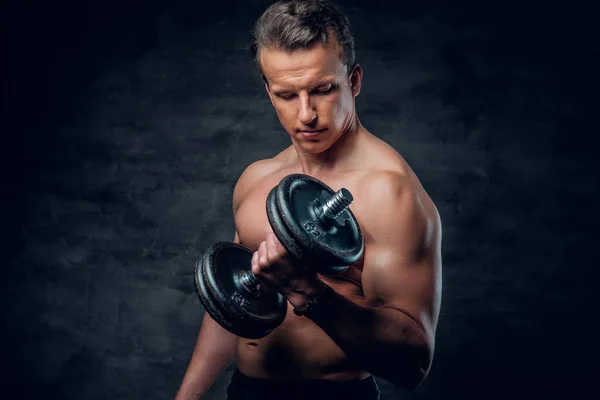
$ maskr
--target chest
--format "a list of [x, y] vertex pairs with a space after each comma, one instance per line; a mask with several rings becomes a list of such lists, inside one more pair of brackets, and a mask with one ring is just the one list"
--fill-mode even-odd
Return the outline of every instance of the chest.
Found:
[[266, 212], [266, 203], [267, 197], [272, 188], [279, 183], [280, 179], [275, 178], [271, 178], [259, 182], [246, 196], [240, 204], [235, 217], [235, 224], [240, 243], [253, 251], [257, 250], [261, 242], [264, 241], [271, 229]]

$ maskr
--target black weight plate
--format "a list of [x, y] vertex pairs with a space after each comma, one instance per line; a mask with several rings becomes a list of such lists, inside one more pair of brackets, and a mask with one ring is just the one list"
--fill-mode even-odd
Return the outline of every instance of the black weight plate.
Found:
[[197, 293], [208, 314], [225, 329], [241, 337], [248, 338], [261, 338], [268, 334], [284, 320], [287, 310], [287, 302], [283, 296], [277, 292], [261, 290], [258, 294], [249, 293], [239, 283], [238, 278], [243, 270], [250, 270], [252, 254], [250, 250], [236, 243], [224, 242], [219, 242], [209, 248], [198, 262], [195, 269], [195, 280]]
[[278, 239], [288, 253], [300, 260], [306, 260], [310, 258], [310, 254], [306, 252], [306, 249], [299, 245], [294, 238], [284, 222], [282, 220], [277, 206], [276, 195], [277, 187], [274, 187], [269, 193], [267, 200], [267, 216], [272, 229]]
[[258, 338], [263, 337], [282, 322], [287, 310], [287, 304], [281, 295], [275, 292], [261, 292], [259, 297], [250, 294], [244, 289], [238, 285], [236, 278], [242, 270], [249, 269], [252, 253], [244, 247], [233, 243], [221, 242], [211, 247], [198, 264], [196, 270], [196, 280], [198, 294], [206, 309], [213, 318], [226, 329], [239, 336], [249, 338]]
[[323, 229], [314, 223], [316, 216], [313, 210], [313, 203], [320, 193], [324, 191], [330, 196], [336, 193], [329, 187], [315, 178], [301, 174], [293, 174], [285, 177], [277, 187], [276, 196], [276, 203], [281, 219], [287, 227], [288, 232], [298, 246], [302, 248], [301, 253], [310, 255], [311, 261], [327, 271], [335, 273], [356, 262], [361, 256], [364, 249], [363, 237], [354, 214], [348, 209], [344, 212], [348, 218], [344, 225]]

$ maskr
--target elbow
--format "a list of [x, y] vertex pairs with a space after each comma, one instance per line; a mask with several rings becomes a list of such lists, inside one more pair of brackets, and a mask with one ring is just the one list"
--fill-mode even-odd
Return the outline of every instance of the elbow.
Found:
[[431, 368], [433, 357], [433, 345], [423, 343], [423, 344], [411, 348], [403, 358], [403, 367], [397, 369], [397, 373], [392, 381], [395, 385], [399, 386], [408, 391], [412, 391], [418, 388], [424, 381], [427, 377]]
[[374, 364], [371, 372], [406, 390], [411, 391], [416, 389], [424, 382], [428, 375], [432, 364], [435, 344], [434, 333], [414, 324], [412, 325], [406, 325], [400, 328], [401, 334], [395, 333], [394, 336], [388, 334], [381, 342], [386, 344], [379, 349], [375, 354]]
[[403, 374], [394, 383], [399, 386], [406, 390], [412, 391], [418, 388], [423, 382], [429, 373], [431, 363], [419, 362], [412, 365], [408, 365], [405, 369]]
[[428, 375], [429, 371], [429, 366], [418, 366], [413, 369], [409, 375], [408, 373], [408, 380], [407, 378], [402, 386], [405, 390], [413, 391], [418, 388], [424, 381]]

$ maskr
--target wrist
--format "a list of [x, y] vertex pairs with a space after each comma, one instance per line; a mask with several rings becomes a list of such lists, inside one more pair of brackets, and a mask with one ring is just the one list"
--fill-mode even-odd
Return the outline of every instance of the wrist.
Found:
[[314, 291], [306, 296], [304, 301], [299, 305], [294, 307], [294, 313], [299, 316], [303, 315], [311, 319], [317, 319], [326, 316], [330, 311], [332, 305], [331, 300], [335, 292], [330, 286], [321, 281], [321, 285]]

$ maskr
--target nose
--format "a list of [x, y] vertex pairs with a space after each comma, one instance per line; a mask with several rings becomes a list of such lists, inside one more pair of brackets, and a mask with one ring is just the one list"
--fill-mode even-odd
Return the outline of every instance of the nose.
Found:
[[309, 96], [300, 96], [300, 107], [298, 115], [298, 119], [305, 125], [310, 125], [315, 123], [317, 118], [317, 113], [315, 107], [311, 104]]

